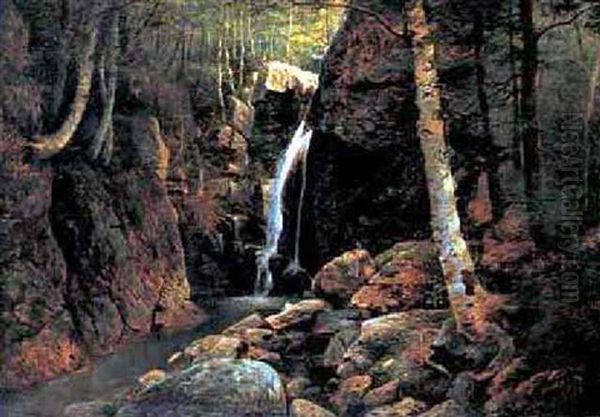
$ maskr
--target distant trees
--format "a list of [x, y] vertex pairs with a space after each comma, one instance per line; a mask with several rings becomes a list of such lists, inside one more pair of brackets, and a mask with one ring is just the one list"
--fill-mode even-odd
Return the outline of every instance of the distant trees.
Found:
[[[91, 159], [109, 163], [114, 147], [113, 114], [119, 110], [117, 90], [144, 79], [153, 79], [156, 87], [170, 83], [189, 84], [211, 82], [203, 96], [215, 102], [209, 105], [225, 114], [228, 103], [227, 96], [233, 94], [250, 101], [255, 90], [258, 69], [267, 60], [284, 60], [311, 67], [314, 54], [322, 55], [329, 39], [332, 28], [340, 21], [343, 8], [325, 12], [319, 4], [298, 7], [289, 2], [237, 0], [89, 0], [82, 2], [67, 0], [30, 1], [17, 3], [30, 29], [34, 57], [31, 74], [44, 88], [44, 134], [37, 134], [31, 144], [37, 156], [43, 159], [52, 157], [68, 146], [76, 136], [86, 114], [97, 118], [97, 127], [84, 135]], [[76, 69], [77, 80], [72, 79], [70, 68]], [[163, 96], [155, 104], [168, 98]]]

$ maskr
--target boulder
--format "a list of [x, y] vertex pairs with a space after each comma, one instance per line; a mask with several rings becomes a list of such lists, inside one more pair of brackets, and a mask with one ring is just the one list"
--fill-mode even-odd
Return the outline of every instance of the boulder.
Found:
[[357, 249], [345, 253], [325, 265], [316, 275], [313, 282], [313, 291], [318, 295], [331, 300], [344, 303], [348, 302], [354, 293], [372, 277], [376, 273], [375, 262], [367, 251], [361, 249]]
[[160, 369], [152, 369], [144, 374], [138, 378], [138, 383], [141, 388], [146, 389], [155, 384], [159, 383], [163, 381], [167, 378], [167, 373]]
[[304, 300], [292, 305], [287, 306], [281, 313], [269, 316], [265, 319], [270, 326], [275, 330], [278, 331], [302, 324], [311, 321], [318, 312], [332, 308], [327, 302], [319, 299], [310, 299], [308, 300]]
[[446, 303], [445, 288], [441, 271], [433, 245], [427, 241], [409, 241], [399, 243], [376, 257], [378, 272], [368, 280], [368, 284], [359, 289], [352, 297], [352, 305], [357, 308], [377, 313], [386, 313], [396, 311], [403, 311], [414, 308], [436, 308], [445, 307]]
[[288, 399], [294, 399], [303, 397], [306, 390], [311, 384], [311, 382], [308, 378], [299, 376], [293, 378], [287, 382], [286, 387], [286, 392]]
[[242, 353], [247, 349], [247, 344], [237, 337], [233, 337], [221, 335], [210, 335], [193, 342], [185, 348], [184, 355], [191, 360], [196, 361], [212, 358], [239, 358]]
[[463, 407], [457, 403], [453, 400], [449, 400], [437, 405], [425, 412], [417, 415], [416, 417], [471, 417], [472, 415]]
[[[301, 263], [310, 269], [316, 269], [335, 256], [359, 244], [374, 254], [400, 240], [426, 234], [429, 227], [428, 202], [422, 156], [415, 126], [418, 118], [412, 64], [413, 56], [409, 45], [397, 41], [397, 37], [378, 22], [375, 16], [350, 8], [342, 25], [329, 47], [322, 64], [319, 89], [314, 98], [309, 118], [315, 128], [308, 160], [308, 178], [305, 204], [308, 229], [301, 250], [307, 260]], [[395, 2], [353, 0], [354, 4], [374, 10], [392, 27], [402, 32], [402, 11]]]
[[301, 399], [297, 399], [292, 402], [291, 409], [291, 417], [337, 417], [333, 413], [318, 405], [311, 402], [307, 400]]
[[360, 327], [360, 323], [361, 317], [359, 311], [347, 309], [345, 310], [325, 310], [317, 313], [315, 323], [312, 329], [312, 334], [320, 336], [332, 336], [341, 331], [357, 329]]
[[444, 396], [448, 385], [446, 375], [428, 364], [432, 354], [431, 345], [438, 335], [443, 323], [449, 316], [447, 310], [412, 310], [407, 312], [390, 314], [365, 321], [362, 325], [359, 337], [344, 354], [343, 360], [336, 371], [343, 379], [355, 375], [369, 375], [373, 378], [374, 384], [380, 386], [396, 379], [399, 383], [399, 396], [405, 395], [414, 396], [418, 399]]
[[330, 402], [335, 405], [337, 409], [344, 414], [350, 404], [359, 402], [370, 388], [373, 382], [373, 378], [368, 375], [356, 375], [343, 380], [340, 384], [336, 393], [330, 398]]
[[375, 408], [367, 413], [364, 417], [412, 417], [424, 411], [427, 407], [425, 403], [416, 400], [410, 397], [406, 397], [400, 401], [393, 404]]
[[312, 96], [318, 87], [319, 82], [319, 78], [318, 74], [303, 70], [301, 68], [279, 61], [272, 61], [267, 64], [267, 77], [265, 85], [268, 90], [281, 93], [288, 91], [293, 91], [299, 95]]
[[283, 384], [275, 371], [268, 364], [249, 360], [213, 359], [198, 363], [179, 374], [175, 375], [137, 395], [132, 401], [119, 409], [115, 417], [162, 417], [166, 416], [189, 417], [245, 417], [249, 415], [274, 416], [287, 416], [287, 406]]
[[116, 411], [116, 406], [109, 402], [101, 401], [91, 401], [89, 402], [77, 403], [67, 406], [64, 411], [64, 417], [105, 417], [114, 414]]
[[326, 367], [338, 367], [343, 362], [345, 353], [355, 340], [359, 337], [359, 333], [358, 329], [346, 329], [348, 330], [343, 330], [335, 334], [329, 341], [323, 356], [323, 365]]
[[268, 327], [268, 323], [265, 321], [261, 315], [257, 313], [253, 313], [236, 323], [232, 325], [226, 329], [222, 332], [225, 335], [238, 335], [242, 333], [248, 329], [252, 329], [263, 328]]
[[364, 400], [365, 405], [370, 408], [378, 407], [384, 405], [392, 403], [398, 399], [398, 395], [400, 382], [398, 379], [394, 379], [378, 387], [371, 390], [365, 395]]

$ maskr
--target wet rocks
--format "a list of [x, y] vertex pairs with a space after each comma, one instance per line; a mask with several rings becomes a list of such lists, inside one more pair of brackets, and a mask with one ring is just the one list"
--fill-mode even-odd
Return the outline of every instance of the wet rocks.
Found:
[[138, 383], [142, 389], [146, 389], [155, 384], [159, 383], [163, 381], [167, 378], [167, 373], [160, 369], [154, 369], [147, 372], [138, 378]]
[[343, 379], [356, 375], [370, 375], [378, 387], [392, 381], [399, 381], [399, 395], [413, 395], [418, 392], [421, 398], [434, 397], [445, 394], [447, 387], [446, 376], [427, 364], [432, 354], [430, 347], [437, 336], [444, 320], [448, 319], [448, 312], [444, 310], [413, 310], [406, 312], [386, 315], [363, 322], [359, 338], [355, 341], [345, 353], [342, 362], [337, 368], [337, 372]]
[[105, 417], [112, 414], [116, 411], [113, 404], [109, 402], [97, 401], [93, 401], [89, 402], [79, 403], [72, 404], [66, 407], [64, 411], [64, 417]]
[[184, 350], [184, 355], [191, 360], [196, 361], [212, 358], [238, 358], [243, 351], [247, 349], [247, 346], [240, 338], [221, 335], [210, 335], [193, 342]]
[[286, 385], [286, 393], [289, 399], [294, 399], [303, 397], [307, 389], [310, 387], [311, 383], [310, 379], [300, 376], [299, 377], [295, 377], [288, 381]]
[[421, 414], [418, 414], [418, 417], [470, 417], [472, 416], [465, 408], [461, 406], [453, 400], [449, 400], [435, 406], [429, 410]]
[[378, 387], [371, 390], [366, 394], [364, 398], [364, 402], [366, 406], [371, 408], [380, 406], [391, 403], [398, 399], [398, 395], [400, 382], [396, 378]]
[[393, 404], [375, 408], [368, 412], [365, 417], [412, 417], [426, 410], [427, 407], [425, 403], [416, 400], [410, 397], [407, 397]]
[[367, 251], [358, 249], [344, 253], [325, 265], [316, 275], [313, 282], [313, 290], [316, 294], [340, 303], [345, 303], [349, 301], [353, 294], [375, 274], [375, 262]]
[[357, 375], [348, 378], [342, 381], [337, 391], [330, 399], [330, 401], [340, 412], [345, 413], [349, 406], [354, 403], [354, 404], [359, 402], [372, 385], [373, 381], [372, 377], [368, 375]]
[[229, 327], [222, 332], [223, 334], [228, 335], [234, 335], [243, 333], [245, 330], [250, 329], [263, 328], [268, 326], [268, 324], [259, 313], [254, 313]]
[[250, 415], [283, 416], [287, 414], [286, 398], [282, 382], [276, 372], [268, 364], [249, 360], [214, 359], [200, 362], [141, 393], [130, 403], [120, 408], [116, 415], [118, 417], [162, 417], [166, 415], [175, 415], [179, 417], [199, 417], [203, 416], [226, 417], [244, 417]]
[[291, 417], [335, 417], [335, 414], [327, 410], [322, 407], [307, 400], [301, 399], [297, 399], [292, 402], [291, 409]]
[[331, 308], [327, 302], [319, 299], [312, 299], [308, 300], [304, 300], [292, 305], [286, 307], [281, 313], [270, 316], [265, 319], [273, 329], [278, 330], [278, 331], [305, 323], [313, 319], [316, 313]]
[[352, 305], [359, 309], [381, 314], [396, 311], [402, 311], [414, 308], [439, 308], [445, 305], [445, 290], [441, 273], [434, 249], [429, 242], [421, 241], [399, 243], [376, 257], [376, 263], [378, 268], [377, 272], [368, 279], [368, 283], [353, 294], [351, 301]]

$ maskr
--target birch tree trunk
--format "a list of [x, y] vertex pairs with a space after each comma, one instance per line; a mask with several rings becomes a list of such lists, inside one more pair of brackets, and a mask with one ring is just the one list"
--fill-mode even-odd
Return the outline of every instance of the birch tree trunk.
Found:
[[225, 114], [225, 102], [223, 88], [223, 64], [224, 34], [224, 29], [223, 25], [224, 19], [224, 7], [222, 4], [220, 13], [221, 19], [221, 27], [219, 30], [218, 44], [217, 59], [217, 81], [219, 104], [221, 112], [221, 118], [224, 122], [226, 117]]
[[118, 64], [117, 64], [119, 45], [119, 12], [115, 9], [111, 18], [109, 40], [107, 47], [106, 58], [106, 63], [108, 71], [107, 78], [104, 74], [104, 64], [100, 65], [99, 71], [101, 88], [104, 108], [99, 127], [93, 139], [91, 152], [94, 160], [98, 159], [101, 153], [104, 164], [109, 163], [112, 156], [113, 142], [113, 116], [117, 84], [117, 80]]
[[596, 204], [592, 204], [594, 192], [592, 183], [599, 181], [595, 177], [597, 173], [592, 171], [592, 155], [596, 147], [594, 145], [597, 139], [590, 140], [590, 123], [595, 110], [595, 98], [598, 81], [600, 77], [600, 42], [595, 47], [595, 55], [594, 64], [589, 76], [588, 87], [584, 117], [584, 126], [583, 141], [585, 149], [584, 180], [584, 192], [585, 198], [584, 205], [588, 218], [590, 211], [595, 214], [598, 208]]
[[245, 59], [246, 59], [245, 54], [246, 56], [245, 21], [244, 11], [241, 7], [240, 12], [240, 21], [239, 26], [240, 24], [239, 45], [240, 49], [239, 56], [239, 80], [238, 85], [240, 89], [243, 89], [244, 83]]
[[94, 66], [93, 58], [97, 40], [97, 30], [95, 24], [91, 23], [89, 28], [85, 47], [83, 49], [79, 62], [79, 69], [78, 80], [75, 94], [69, 114], [62, 124], [58, 131], [52, 134], [35, 137], [34, 142], [30, 145], [34, 150], [38, 158], [45, 159], [52, 157], [64, 149], [73, 137], [81, 121], [89, 99], [92, 81]]
[[425, 161], [425, 171], [428, 187], [433, 235], [433, 239], [437, 247], [450, 300], [451, 308], [458, 328], [462, 329], [471, 297], [466, 294], [472, 294], [475, 289], [473, 283], [474, 266], [466, 243], [461, 234], [461, 225], [456, 206], [455, 185], [450, 166], [444, 132], [444, 122], [441, 116], [441, 95], [435, 63], [435, 47], [431, 34], [431, 30], [427, 22], [422, 0], [414, 0], [408, 12], [408, 27], [412, 34], [414, 55], [415, 77], [417, 92], [417, 106], [419, 110], [418, 130], [420, 138], [421, 148]]

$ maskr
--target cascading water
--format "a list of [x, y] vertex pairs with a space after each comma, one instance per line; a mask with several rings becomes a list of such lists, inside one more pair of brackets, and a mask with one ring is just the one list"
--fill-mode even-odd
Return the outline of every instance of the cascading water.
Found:
[[273, 287], [273, 280], [269, 265], [270, 259], [277, 253], [279, 240], [283, 229], [283, 194], [286, 183], [295, 165], [302, 157], [303, 169], [303, 180], [301, 194], [298, 209], [298, 222], [296, 227], [294, 262], [298, 264], [299, 250], [300, 220], [306, 177], [306, 156], [309, 149], [313, 131], [306, 128], [306, 122], [302, 120], [295, 132], [288, 146], [278, 162], [276, 173], [271, 191], [270, 205], [268, 213], [266, 237], [266, 246], [258, 253], [257, 264], [257, 277], [255, 285], [255, 295], [267, 295]]

